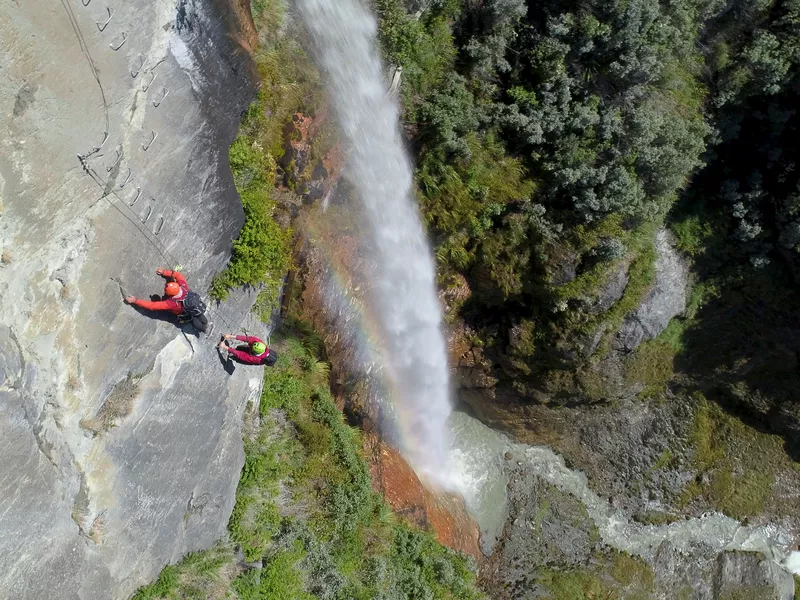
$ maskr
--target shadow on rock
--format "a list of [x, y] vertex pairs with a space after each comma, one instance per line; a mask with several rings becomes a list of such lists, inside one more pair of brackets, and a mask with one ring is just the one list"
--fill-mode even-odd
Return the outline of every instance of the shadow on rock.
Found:
[[217, 347], [217, 352], [219, 359], [222, 364], [223, 368], [228, 375], [232, 375], [235, 371], [235, 366], [234, 362], [228, 353]]
[[725, 291], [720, 299], [704, 307], [698, 315], [694, 326], [687, 331], [683, 340], [685, 349], [676, 359], [676, 367], [691, 377], [696, 388], [710, 395], [726, 410], [758, 430], [783, 436], [787, 453], [795, 460], [800, 460], [800, 402], [797, 392], [800, 387], [800, 303], [794, 293], [787, 292], [771, 294], [755, 286], [743, 286]]

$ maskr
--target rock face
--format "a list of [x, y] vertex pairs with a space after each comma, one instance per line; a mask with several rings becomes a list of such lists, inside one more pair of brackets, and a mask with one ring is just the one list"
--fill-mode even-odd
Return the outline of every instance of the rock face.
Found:
[[431, 490], [424, 485], [407, 462], [396, 450], [373, 435], [368, 437], [366, 443], [368, 450], [374, 486], [382, 494], [395, 513], [422, 528], [432, 531], [440, 543], [450, 548], [467, 554], [478, 560], [482, 557], [479, 547], [480, 532], [476, 523], [469, 515], [462, 498], [445, 492]]
[[792, 576], [773, 562], [765, 560], [758, 553], [738, 552], [731, 552], [723, 555], [719, 558], [717, 568], [717, 589], [714, 597], [736, 597], [737, 592], [741, 597], [745, 590], [753, 597], [768, 599], [773, 598], [777, 600], [791, 600], [794, 596], [795, 587]]
[[615, 348], [628, 352], [633, 350], [643, 342], [657, 337], [667, 326], [672, 318], [682, 313], [686, 307], [686, 297], [688, 281], [688, 267], [673, 245], [671, 236], [667, 230], [663, 229], [657, 234], [656, 241], [657, 258], [655, 266], [655, 281], [651, 290], [637, 310], [624, 321], [615, 341]]
[[[154, 268], [181, 264], [193, 288], [204, 293], [213, 273], [224, 266], [243, 215], [227, 164], [227, 148], [234, 137], [240, 115], [254, 92], [253, 65], [242, 44], [249, 32], [230, 29], [244, 9], [240, 2], [223, 16], [222, 0], [139, 0], [109, 5], [114, 12], [108, 24], [105, 3], [25, 1], [0, 5], [0, 128], [4, 132], [0, 157], [0, 323], [0, 598], [122, 599], [185, 553], [211, 545], [225, 531], [243, 458], [239, 417], [244, 403], [258, 392], [260, 371], [240, 369], [231, 377], [220, 366], [211, 341], [136, 311], [121, 302], [121, 289], [143, 298], [162, 289]], [[254, 299], [243, 293], [210, 312], [217, 332], [240, 327]], [[78, 154], [90, 154], [83, 169]]]

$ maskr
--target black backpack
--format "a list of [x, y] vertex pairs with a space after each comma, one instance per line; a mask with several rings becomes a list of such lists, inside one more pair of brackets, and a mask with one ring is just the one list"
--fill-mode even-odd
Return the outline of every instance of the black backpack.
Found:
[[189, 291], [186, 296], [182, 301], [183, 314], [186, 316], [195, 317], [199, 317], [203, 316], [207, 308], [200, 296], [200, 295], [193, 291]]
[[276, 351], [270, 348], [269, 353], [264, 359], [263, 364], [272, 368], [276, 363], [278, 359], [278, 355]]

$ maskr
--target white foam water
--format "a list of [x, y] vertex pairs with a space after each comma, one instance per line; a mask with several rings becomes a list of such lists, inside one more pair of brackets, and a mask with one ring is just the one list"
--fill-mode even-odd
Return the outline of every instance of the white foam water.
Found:
[[349, 151], [347, 174], [357, 193], [368, 233], [367, 243], [376, 267], [368, 300], [380, 331], [382, 360], [392, 388], [399, 419], [401, 450], [420, 475], [444, 487], [452, 487], [448, 458], [447, 419], [451, 411], [446, 346], [441, 329], [441, 310], [436, 293], [434, 262], [414, 197], [412, 170], [400, 136], [398, 107], [388, 92], [376, 45], [377, 23], [369, 11], [359, 0], [296, 0], [295, 5], [313, 39], [317, 63], [325, 74], [335, 113]]

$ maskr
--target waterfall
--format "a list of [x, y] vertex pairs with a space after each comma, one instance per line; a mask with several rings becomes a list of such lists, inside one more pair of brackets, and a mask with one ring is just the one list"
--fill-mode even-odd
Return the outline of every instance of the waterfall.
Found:
[[369, 297], [372, 314], [376, 316], [384, 369], [391, 387], [403, 452], [417, 471], [439, 485], [449, 484], [447, 418], [451, 412], [446, 347], [441, 328], [441, 309], [436, 295], [434, 263], [414, 198], [412, 168], [404, 150], [399, 128], [399, 113], [396, 103], [389, 97], [376, 44], [377, 25], [373, 16], [359, 0], [296, 0], [296, 7], [314, 41], [318, 65], [325, 74], [335, 113], [349, 151], [348, 174], [356, 190], [374, 255], [370, 257], [376, 266]]

